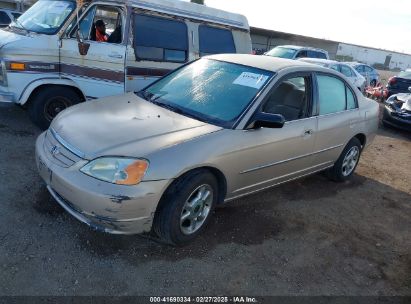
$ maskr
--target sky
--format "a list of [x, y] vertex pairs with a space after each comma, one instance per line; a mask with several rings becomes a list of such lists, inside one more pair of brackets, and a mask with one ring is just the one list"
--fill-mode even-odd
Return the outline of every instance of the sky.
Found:
[[411, 54], [411, 0], [344, 0], [340, 1], [326, 0], [283, 0], [279, 1], [261, 0], [205, 0], [205, 5], [246, 15], [251, 26], [331, 40], [379, 48]]

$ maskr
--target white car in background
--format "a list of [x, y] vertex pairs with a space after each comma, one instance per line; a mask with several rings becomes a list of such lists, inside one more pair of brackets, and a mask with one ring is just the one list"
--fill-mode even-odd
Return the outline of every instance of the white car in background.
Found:
[[367, 82], [365, 77], [364, 77], [359, 73], [351, 66], [345, 63], [342, 63], [337, 61], [321, 59], [309, 58], [302, 58], [298, 60], [310, 63], [319, 65], [328, 68], [332, 69], [341, 73], [347, 77], [361, 92], [365, 92], [365, 87]]

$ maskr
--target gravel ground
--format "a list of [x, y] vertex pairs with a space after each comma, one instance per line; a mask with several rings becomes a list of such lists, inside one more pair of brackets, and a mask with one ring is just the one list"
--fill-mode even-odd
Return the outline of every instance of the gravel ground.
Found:
[[64, 212], [50, 197], [37, 174], [34, 159], [34, 141], [39, 132], [29, 121], [26, 111], [14, 106], [0, 109], [0, 295], [217, 295], [400, 295], [411, 295], [411, 135], [392, 129], [381, 129], [373, 145], [363, 155], [357, 173], [351, 181], [341, 184], [330, 182], [321, 173], [228, 204], [216, 210], [211, 225], [204, 236], [185, 248], [170, 248], [136, 236], [113, 236], [93, 231]]

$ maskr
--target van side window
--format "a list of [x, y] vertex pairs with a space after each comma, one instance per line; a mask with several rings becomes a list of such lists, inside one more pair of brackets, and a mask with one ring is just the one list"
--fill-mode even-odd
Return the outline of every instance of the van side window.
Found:
[[343, 81], [335, 77], [331, 76], [322, 75], [318, 75], [317, 78], [318, 85], [319, 103], [320, 110], [319, 113], [321, 115], [329, 114], [344, 111], [347, 109], [354, 109], [357, 107], [356, 100], [352, 92]]
[[186, 62], [188, 58], [188, 40], [187, 27], [184, 22], [146, 15], [136, 14], [134, 21], [134, 47], [137, 60], [167, 61], [172, 62]]
[[230, 53], [236, 53], [236, 48], [234, 42], [233, 36], [231, 31], [226, 29], [216, 28], [204, 25], [199, 25], [199, 38], [200, 56], [204, 56], [213, 54]]
[[11, 23], [11, 19], [10, 18], [7, 14], [7, 13], [1, 11], [0, 14], [0, 24], [5, 25], [7, 25]]

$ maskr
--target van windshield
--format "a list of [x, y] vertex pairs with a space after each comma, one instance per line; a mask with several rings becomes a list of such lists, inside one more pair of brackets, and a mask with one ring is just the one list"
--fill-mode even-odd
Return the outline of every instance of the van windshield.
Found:
[[42, 0], [37, 2], [15, 21], [10, 26], [13, 27], [18, 28], [33, 32], [51, 35], [57, 33], [57, 32], [76, 7], [76, 3], [74, 1], [54, 0]]
[[295, 49], [280, 47], [276, 47], [274, 48], [265, 54], [265, 55], [275, 57], [290, 59], [294, 58], [296, 51]]
[[231, 128], [237, 119], [264, 86], [272, 77], [275, 73], [252, 67], [203, 58], [171, 73], [142, 91], [138, 93], [139, 96], [162, 107], [164, 107], [172, 111], [203, 121], [227, 128]]

